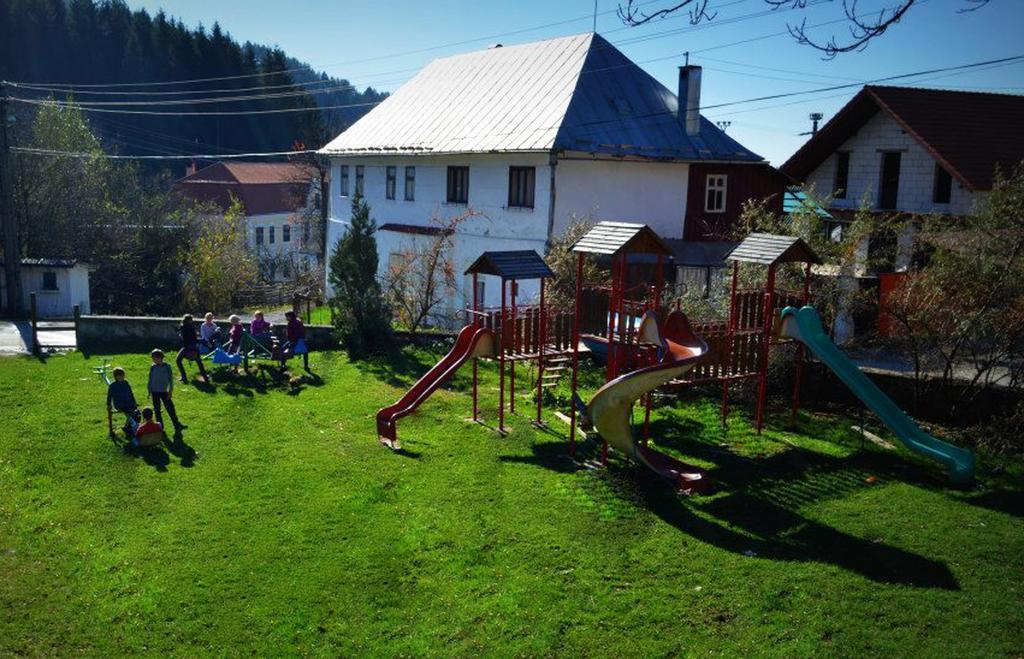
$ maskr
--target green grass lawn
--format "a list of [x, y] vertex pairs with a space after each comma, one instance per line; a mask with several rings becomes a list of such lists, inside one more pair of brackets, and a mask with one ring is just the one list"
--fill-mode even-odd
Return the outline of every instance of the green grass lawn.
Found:
[[[338, 352], [313, 355], [316, 376], [291, 391], [286, 381], [218, 375], [212, 386], [177, 387], [174, 398], [187, 429], [181, 439], [138, 457], [126, 454], [107, 439], [103, 389], [83, 355], [0, 359], [0, 655], [226, 654], [407, 655], [672, 655], [1020, 656], [1024, 646], [1024, 516], [1019, 464], [967, 491], [948, 488], [937, 470], [908, 456], [861, 448], [848, 419], [803, 415], [797, 432], [784, 432], [780, 418], [759, 438], [739, 409], [726, 432], [717, 423], [717, 402], [697, 400], [657, 409], [652, 429], [661, 448], [709, 468], [718, 488], [712, 496], [679, 499], [666, 485], [618, 457], [605, 469], [577, 465], [566, 457], [566, 426], [550, 416], [550, 430], [538, 431], [517, 415], [507, 438], [468, 421], [468, 369], [398, 425], [405, 451], [393, 454], [375, 441], [374, 414], [428, 367], [427, 356], [410, 353], [390, 363], [352, 364]], [[137, 393], [145, 389], [146, 355], [127, 354], [111, 360], [126, 367]], [[496, 382], [484, 365], [488, 421], [492, 423]]]

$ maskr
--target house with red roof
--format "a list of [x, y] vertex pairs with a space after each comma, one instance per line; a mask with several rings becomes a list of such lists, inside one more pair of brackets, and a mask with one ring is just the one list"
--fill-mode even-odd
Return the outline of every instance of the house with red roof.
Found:
[[908, 219], [898, 240], [896, 257], [890, 270], [872, 273], [868, 278], [878, 277], [883, 304], [887, 288], [897, 285], [898, 274], [908, 269], [913, 254], [914, 236], [923, 217], [931, 214], [964, 215], [992, 189], [997, 168], [1007, 173], [1024, 158], [1024, 96], [1016, 95], [866, 85], [832, 119], [783, 164], [780, 170], [826, 200], [829, 213], [837, 219], [847, 218], [865, 203], [872, 212], [906, 214]]
[[282, 163], [227, 161], [216, 163], [191, 172], [174, 184], [171, 195], [189, 203], [205, 204], [224, 212], [236, 198], [241, 204], [246, 216], [247, 243], [257, 256], [264, 279], [272, 282], [290, 280], [299, 272], [314, 267], [321, 255], [316, 227], [320, 204], [319, 174], [316, 168], [304, 163], [287, 162]]
[[830, 210], [858, 209], [864, 200], [875, 211], [901, 211], [914, 214], [966, 214], [978, 198], [991, 189], [996, 168], [1007, 171], [1024, 158], [1024, 96], [1016, 95], [867, 85], [781, 167], [783, 173], [812, 187], [818, 195], [830, 196]]

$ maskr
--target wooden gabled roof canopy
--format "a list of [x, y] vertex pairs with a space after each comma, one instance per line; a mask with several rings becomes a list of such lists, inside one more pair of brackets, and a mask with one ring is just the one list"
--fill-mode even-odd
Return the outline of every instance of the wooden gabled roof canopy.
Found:
[[572, 246], [572, 252], [608, 255], [617, 255], [621, 253], [638, 253], [672, 255], [672, 250], [656, 232], [646, 225], [633, 223], [602, 221], [597, 224]]
[[820, 264], [821, 260], [802, 238], [790, 236], [761, 233], [751, 233], [726, 256], [726, 260], [771, 265], [790, 262]]
[[491, 251], [485, 252], [466, 269], [465, 274], [482, 274], [498, 276], [505, 280], [523, 280], [547, 278], [555, 276], [553, 272], [539, 254], [532, 250], [519, 250], [515, 251]]

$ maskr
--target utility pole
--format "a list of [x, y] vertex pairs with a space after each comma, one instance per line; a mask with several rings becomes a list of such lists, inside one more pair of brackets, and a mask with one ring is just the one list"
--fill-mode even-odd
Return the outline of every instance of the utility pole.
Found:
[[18, 223], [13, 211], [12, 169], [8, 129], [10, 120], [5, 86], [0, 82], [0, 216], [3, 233], [5, 286], [7, 299], [7, 310], [12, 317], [18, 314], [21, 297], [21, 288], [20, 267], [21, 255]]

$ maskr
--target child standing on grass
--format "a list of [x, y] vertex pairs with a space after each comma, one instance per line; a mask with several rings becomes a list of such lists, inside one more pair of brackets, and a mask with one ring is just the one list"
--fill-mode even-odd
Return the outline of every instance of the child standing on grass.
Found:
[[201, 376], [206, 383], [210, 381], [204, 367], [198, 345], [198, 338], [195, 324], [190, 314], [185, 314], [182, 319], [182, 323], [178, 328], [182, 346], [178, 352], [176, 361], [180, 374], [180, 382], [188, 384], [188, 379], [183, 364], [184, 359], [188, 359], [196, 361]]
[[158, 348], [150, 352], [153, 363], [150, 369], [148, 387], [158, 423], [162, 423], [162, 417], [161, 410], [162, 406], [166, 406], [168, 414], [176, 430], [181, 430], [186, 427], [179, 422], [172, 399], [173, 382], [174, 378], [170, 365], [164, 362], [164, 353]]
[[216, 349], [222, 340], [220, 327], [214, 321], [214, 314], [211, 312], [207, 312], [204, 317], [204, 321], [200, 326], [200, 337], [205, 350], [212, 351]]
[[115, 380], [108, 385], [107, 402], [107, 410], [115, 410], [126, 415], [127, 419], [123, 429], [127, 435], [134, 435], [134, 426], [139, 423], [140, 417], [136, 400], [131, 387], [127, 381], [124, 369], [120, 367], [115, 367], [112, 372]]
[[[303, 324], [294, 311], [289, 311], [285, 314], [287, 321], [286, 331], [287, 341], [281, 350], [291, 350], [294, 355], [301, 354], [303, 358], [304, 368], [309, 370], [308, 359], [308, 350], [305, 343], [305, 329]], [[285, 364], [284, 360], [281, 361], [282, 368]]]

